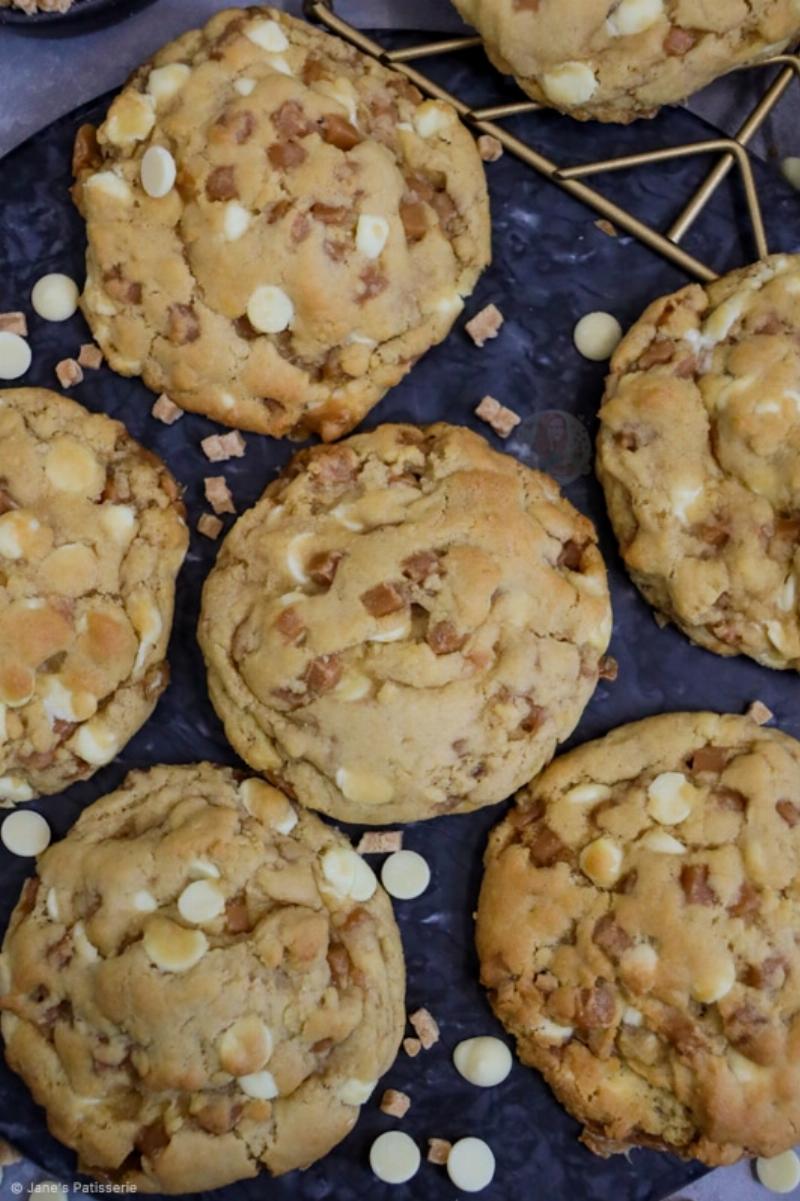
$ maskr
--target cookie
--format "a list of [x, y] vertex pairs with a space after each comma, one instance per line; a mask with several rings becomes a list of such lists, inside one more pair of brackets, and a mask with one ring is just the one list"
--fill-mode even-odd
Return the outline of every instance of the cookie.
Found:
[[554, 481], [493, 450], [469, 429], [439, 424], [426, 428], [388, 424], [333, 448], [317, 447], [300, 453], [228, 535], [204, 590], [199, 636], [207, 664], [210, 694], [232, 744], [249, 765], [298, 793], [304, 803], [344, 820], [372, 824], [420, 819], [499, 802], [542, 767], [575, 726], [595, 687], [612, 624], [605, 571], [592, 524], [562, 498]]
[[475, 142], [449, 105], [424, 99], [406, 78], [316, 28], [272, 8], [224, 11], [169, 45], [133, 75], [97, 131], [83, 126], [76, 144], [76, 201], [86, 219], [89, 244], [83, 310], [110, 365], [123, 375], [140, 375], [151, 389], [225, 424], [277, 436], [319, 433], [327, 441], [349, 431], [429, 347], [445, 338], [490, 256], [490, 228], [485, 176]]
[[572, 1115], [584, 1124], [583, 1140], [600, 1155], [642, 1144], [719, 1165], [746, 1155], [772, 1155], [794, 1144], [800, 1115], [800, 958], [796, 888], [800, 858], [800, 743], [742, 717], [680, 712], [634, 723], [562, 756], [517, 797], [516, 806], [490, 837], [477, 916], [477, 941], [482, 977], [497, 1015], [516, 1040], [521, 1061], [537, 1068]]
[[203, 1192], [268, 1171], [275, 1175], [314, 1163], [346, 1135], [398, 1048], [404, 1026], [404, 969], [401, 943], [388, 900], [371, 871], [345, 838], [263, 781], [208, 764], [158, 767], [129, 775], [120, 789], [87, 808], [66, 838], [43, 854], [13, 913], [0, 958], [2, 1030], [8, 1064], [26, 1081], [57, 1139], [76, 1150], [83, 1170], [146, 1193]]
[[137, 444], [119, 422], [91, 413], [72, 400], [41, 388], [0, 390], [0, 806], [59, 791], [111, 761], [148, 718], [169, 679], [166, 652], [172, 621], [176, 579], [189, 539], [177, 484], [157, 457]]
[[698, 644], [721, 655], [745, 654], [772, 668], [800, 668], [800, 622], [796, 577], [800, 567], [800, 256], [783, 255], [736, 272], [708, 286], [693, 285], [653, 303], [627, 335], [614, 355], [600, 416], [597, 467], [625, 564], [646, 599]]
[[488, 55], [498, 70], [515, 76], [519, 85], [536, 101], [580, 119], [627, 123], [639, 117], [654, 115], [662, 105], [678, 103], [719, 76], [784, 50], [800, 35], [800, 8], [795, 0], [613, 0], [483, 0], [453, 0], [458, 12], [482, 35]]

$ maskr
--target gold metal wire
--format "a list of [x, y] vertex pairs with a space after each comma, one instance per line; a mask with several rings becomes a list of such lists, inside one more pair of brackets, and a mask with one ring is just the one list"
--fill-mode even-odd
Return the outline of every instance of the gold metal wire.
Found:
[[[334, 0], [305, 0], [306, 14], [365, 53], [403, 73], [425, 95], [451, 103], [463, 121], [477, 133], [492, 135], [507, 150], [572, 196], [682, 269], [685, 273], [707, 283], [718, 277], [712, 268], [683, 249], [681, 242], [733, 167], [737, 166], [742, 180], [753, 237], [759, 259], [770, 253], [757, 188], [747, 146], [784, 94], [795, 76], [800, 76], [800, 55], [781, 53], [759, 63], [759, 67], [784, 66], [734, 137], [710, 139], [570, 166], [561, 166], [498, 124], [500, 120], [541, 110], [542, 106], [530, 100], [473, 108], [409, 64], [434, 56], [456, 53], [482, 45], [478, 36], [436, 39], [390, 52], [338, 15], [334, 9]], [[582, 181], [597, 174], [659, 163], [678, 158], [717, 153], [722, 156], [666, 233], [656, 229]]]

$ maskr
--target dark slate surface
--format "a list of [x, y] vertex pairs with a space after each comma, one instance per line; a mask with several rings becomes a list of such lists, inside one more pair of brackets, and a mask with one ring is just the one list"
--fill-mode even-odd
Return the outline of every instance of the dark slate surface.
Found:
[[[575, 737], [577, 742], [644, 715], [683, 708], [740, 711], [757, 696], [770, 705], [783, 729], [800, 736], [797, 679], [742, 660], [722, 660], [694, 647], [673, 630], [662, 631], [621, 570], [587, 452], [602, 386], [603, 367], [581, 360], [572, 344], [573, 323], [591, 308], [609, 309], [628, 324], [654, 296], [687, 282], [677, 270], [628, 238], [610, 238], [595, 227], [593, 215], [507, 156], [488, 168], [493, 199], [495, 260], [466, 309], [468, 314], [495, 300], [507, 318], [501, 336], [478, 352], [459, 329], [427, 358], [364, 422], [447, 419], [487, 430], [471, 416], [475, 404], [488, 390], [526, 417], [510, 449], [563, 477], [569, 497], [598, 523], [611, 577], [615, 614], [613, 651], [621, 666], [617, 684], [601, 683]], [[402, 1055], [383, 1083], [409, 1091], [414, 1104], [402, 1127], [420, 1140], [476, 1134], [490, 1141], [498, 1161], [496, 1180], [483, 1196], [492, 1201], [538, 1196], [557, 1201], [656, 1201], [698, 1176], [702, 1168], [646, 1151], [603, 1162], [577, 1143], [578, 1130], [534, 1073], [517, 1065], [504, 1085], [479, 1091], [460, 1079], [450, 1063], [450, 1050], [462, 1037], [500, 1032], [477, 983], [471, 924], [486, 833], [502, 812], [500, 808], [408, 828], [405, 845], [425, 853], [433, 869], [433, 883], [422, 899], [397, 904], [409, 967], [408, 1008], [427, 1005], [442, 1024], [442, 1043], [413, 1061]], [[35, 363], [23, 383], [54, 387], [53, 365], [89, 336], [80, 316], [62, 325], [46, 325], [31, 313], [28, 298], [33, 284], [45, 271], [66, 271], [82, 281], [83, 231], [68, 196], [70, 146], [75, 126], [104, 112], [102, 100], [53, 125], [0, 163], [0, 309], [27, 308]], [[202, 661], [194, 637], [201, 583], [215, 556], [216, 546], [195, 534], [181, 578], [171, 653], [173, 680], [154, 717], [113, 764], [63, 795], [35, 804], [61, 837], [85, 805], [115, 787], [131, 767], [204, 758], [235, 764], [207, 698]], [[369, 1172], [366, 1153], [374, 1136], [394, 1125], [372, 1102], [352, 1135], [321, 1164], [278, 1181], [246, 1182], [214, 1195], [220, 1201], [354, 1201], [358, 1198], [437, 1201], [455, 1194], [443, 1170], [426, 1163], [408, 1186], [384, 1187]], [[198, 442], [219, 427], [197, 416], [186, 416], [170, 430], [148, 416], [153, 397], [141, 384], [102, 369], [71, 392], [88, 407], [122, 419], [136, 438], [163, 456], [185, 488], [192, 526], [202, 509], [202, 477], [210, 470]], [[547, 113], [516, 122], [562, 163], [709, 136], [709, 127], [682, 110], [633, 129], [582, 127]], [[43, 1118], [20, 1083], [4, 1066], [0, 1071], [0, 1132], [52, 1176], [67, 1181], [75, 1176], [73, 1158], [47, 1134]], [[611, 177], [602, 184], [649, 219], [667, 222], [704, 169], [695, 161]], [[722, 190], [688, 245], [722, 270], [752, 258], [740, 192], [734, 184]], [[248, 434], [246, 458], [222, 466], [241, 510], [251, 504], [292, 452], [288, 444]], [[800, 204], [777, 173], [759, 165], [757, 171], [774, 249], [800, 249]], [[490, 85], [481, 58], [435, 64], [441, 80], [469, 91], [476, 101], [503, 94], [504, 84]], [[4, 927], [30, 865], [0, 849], [0, 926]]]

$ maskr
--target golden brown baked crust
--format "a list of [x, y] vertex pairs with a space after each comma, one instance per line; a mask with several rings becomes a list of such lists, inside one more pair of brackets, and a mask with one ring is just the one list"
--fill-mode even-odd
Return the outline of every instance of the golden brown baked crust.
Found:
[[430, 817], [498, 802], [539, 769], [574, 728], [594, 689], [610, 633], [611, 615], [605, 572], [593, 525], [562, 498], [554, 481], [501, 454], [468, 429], [439, 424], [426, 428], [389, 424], [339, 445], [301, 452], [229, 534], [205, 586], [198, 636], [208, 665], [209, 692], [233, 745], [251, 766], [294, 789], [305, 803], [340, 818], [370, 824]]
[[652, 304], [623, 340], [613, 358], [600, 418], [597, 467], [626, 566], [647, 600], [681, 628], [693, 641], [721, 655], [743, 653], [773, 668], [800, 668], [800, 617], [796, 574], [800, 568], [800, 256], [783, 255], [735, 272], [705, 288], [695, 284]]
[[[147, 1192], [196, 1192], [255, 1176], [262, 1167], [276, 1175], [309, 1164], [329, 1151], [353, 1126], [363, 1103], [396, 1054], [404, 1024], [404, 972], [401, 944], [388, 899], [344, 837], [264, 782], [207, 764], [189, 767], [166, 766], [131, 774], [120, 789], [87, 808], [66, 838], [43, 854], [12, 916], [0, 960], [0, 1002], [6, 1058], [45, 1109], [52, 1134], [78, 1152], [83, 1169]], [[358, 865], [358, 888], [340, 869]], [[360, 899], [339, 891], [343, 881]]]
[[724, 73], [785, 49], [800, 33], [800, 10], [795, 0], [633, 0], [453, 0], [461, 15], [482, 34], [490, 59], [500, 71], [514, 75], [522, 88], [536, 100], [578, 118], [627, 123], [640, 116], [652, 116], [661, 105], [679, 102]]
[[797, 884], [800, 855], [800, 743], [742, 717], [683, 712], [630, 724], [561, 757], [517, 797], [516, 806], [490, 837], [477, 916], [477, 942], [482, 976], [497, 1016], [516, 1038], [519, 1058], [540, 1070], [562, 1103], [584, 1126], [584, 1142], [603, 1155], [633, 1145], [651, 1145], [711, 1164], [729, 1163], [744, 1155], [773, 1155], [795, 1144], [800, 1113], [800, 951], [797, 944]]
[[165, 657], [172, 622], [175, 580], [189, 542], [178, 487], [160, 459], [134, 442], [121, 424], [46, 389], [24, 388], [0, 391], [0, 806], [59, 791], [110, 761], [148, 718], [170, 677]]
[[[403, 77], [316, 28], [272, 8], [248, 8], [217, 13], [202, 30], [188, 31], [135, 73], [96, 132], [84, 126], [76, 144], [76, 201], [87, 222], [89, 244], [83, 310], [112, 368], [136, 376], [180, 405], [230, 425], [278, 436], [318, 432], [328, 441], [350, 430], [427, 348], [445, 338], [490, 255], [489, 210], [483, 166], [473, 140], [448, 105], [424, 99]], [[140, 180], [142, 158], [153, 147], [167, 148], [177, 165], [176, 185], [161, 199], [146, 195]]]

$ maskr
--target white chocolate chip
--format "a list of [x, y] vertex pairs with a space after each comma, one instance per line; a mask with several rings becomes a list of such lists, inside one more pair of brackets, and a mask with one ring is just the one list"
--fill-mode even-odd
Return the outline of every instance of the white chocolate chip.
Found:
[[386, 1184], [402, 1184], [411, 1179], [419, 1169], [421, 1158], [420, 1151], [409, 1135], [401, 1131], [385, 1131], [372, 1144], [369, 1157], [371, 1169], [377, 1178]]
[[493, 1087], [505, 1080], [511, 1071], [512, 1057], [508, 1047], [500, 1040], [491, 1036], [478, 1036], [459, 1042], [453, 1052], [453, 1062], [458, 1072], [469, 1082], [480, 1087]]
[[341, 504], [330, 510], [330, 515], [346, 528], [352, 531], [357, 532], [363, 531], [365, 527], [363, 522], [351, 515], [351, 506]]
[[483, 1190], [492, 1182], [495, 1172], [495, 1157], [490, 1147], [484, 1140], [474, 1137], [467, 1137], [459, 1140], [451, 1147], [447, 1160], [447, 1170], [449, 1178], [458, 1190], [471, 1193]]
[[289, 43], [287, 38], [278, 22], [271, 19], [257, 21], [245, 30], [245, 35], [249, 40], [263, 49], [273, 53], [280, 53], [288, 49]]
[[60, 916], [58, 898], [55, 888], [50, 888], [47, 893], [45, 905], [48, 916], [54, 922], [59, 922]]
[[0, 703], [0, 746], [6, 740], [8, 732], [7, 729], [7, 708], [6, 704]]
[[273, 285], [261, 285], [251, 295], [247, 305], [247, 316], [253, 328], [264, 333], [276, 333], [281, 332], [290, 326], [294, 317], [294, 307], [290, 298], [281, 288]]
[[728, 994], [736, 982], [736, 968], [732, 959], [727, 958], [721, 961], [712, 959], [705, 961], [692, 983], [691, 991], [694, 998], [702, 1004], [711, 1004], [720, 1000]]
[[800, 1183], [800, 1160], [794, 1150], [788, 1150], [780, 1154], [772, 1157], [757, 1157], [755, 1165], [756, 1174], [761, 1184], [766, 1188], [775, 1193], [782, 1194], [793, 1192]]
[[247, 230], [251, 222], [251, 213], [237, 201], [231, 200], [225, 206], [223, 217], [223, 235], [227, 241], [237, 241]]
[[542, 79], [542, 86], [546, 95], [555, 105], [567, 108], [578, 106], [587, 102], [597, 89], [597, 80], [593, 71], [585, 62], [570, 61], [560, 65], [544, 75]]
[[613, 795], [610, 787], [600, 784], [587, 783], [583, 785], [577, 785], [564, 794], [564, 799], [570, 803], [582, 805], [593, 805], [608, 799]]
[[654, 948], [648, 943], [639, 943], [626, 950], [621, 957], [620, 966], [623, 977], [632, 985], [635, 992], [648, 992], [653, 985], [658, 964], [658, 956]]
[[368, 1101], [376, 1086], [376, 1081], [366, 1081], [356, 1078], [349, 1078], [339, 1087], [337, 1094], [340, 1100], [345, 1104], [353, 1106], [360, 1106]]
[[13, 560], [18, 560], [24, 557], [25, 551], [25, 544], [28, 538], [40, 529], [40, 524], [37, 519], [30, 514], [13, 510], [0, 515], [0, 556]]
[[239, 1077], [237, 1082], [242, 1091], [251, 1098], [262, 1100], [272, 1100], [278, 1096], [278, 1089], [274, 1078], [269, 1071], [264, 1070]]
[[664, 16], [664, 7], [663, 0], [620, 0], [619, 4], [611, 12], [606, 22], [606, 29], [610, 36], [614, 37], [635, 35], [650, 28]]
[[333, 691], [333, 695], [346, 702], [355, 702], [369, 695], [372, 687], [370, 679], [364, 674], [353, 671], [346, 671]]
[[101, 508], [100, 519], [107, 532], [118, 542], [127, 544], [130, 540], [136, 525], [136, 511], [132, 506], [117, 504], [104, 504]]
[[179, 913], [184, 920], [193, 924], [201, 925], [214, 920], [225, 908], [225, 897], [220, 886], [212, 880], [201, 880], [188, 884], [178, 899], [177, 905]]
[[689, 511], [702, 492], [702, 488], [698, 486], [678, 485], [671, 492], [670, 499], [674, 513], [681, 522], [687, 522]]
[[0, 380], [12, 380], [23, 376], [29, 369], [32, 359], [32, 353], [26, 340], [19, 335], [9, 331], [0, 331]]
[[594, 311], [583, 316], [577, 323], [574, 329], [573, 337], [576, 348], [582, 356], [592, 361], [604, 361], [610, 358], [622, 338], [622, 328], [618, 320], [608, 312]]
[[44, 851], [51, 841], [51, 832], [48, 824], [42, 816], [34, 811], [16, 811], [5, 817], [0, 828], [0, 840], [11, 853], [23, 857], [35, 857]]
[[45, 676], [40, 687], [41, 700], [51, 726], [57, 720], [69, 722], [83, 722], [92, 717], [97, 710], [97, 699], [89, 692], [66, 689], [57, 676]]
[[384, 887], [391, 896], [399, 900], [413, 899], [423, 894], [430, 883], [431, 873], [427, 861], [416, 852], [409, 850], [399, 850], [388, 857], [381, 870], [381, 880]]
[[[88, 178], [84, 186], [126, 204], [133, 202], [133, 193], [127, 181], [112, 171], [106, 170], [94, 174]], [[117, 309], [112, 309], [108, 315], [115, 313]]]
[[297, 535], [288, 543], [286, 554], [286, 565], [289, 573], [295, 581], [301, 584], [307, 584], [310, 578], [305, 570], [299, 548], [312, 536], [308, 531]]
[[177, 170], [175, 161], [169, 150], [163, 146], [155, 145], [148, 148], [141, 160], [140, 167], [140, 177], [143, 189], [150, 198], [164, 198], [172, 189], [176, 180]]
[[242, 782], [239, 791], [246, 810], [259, 821], [285, 836], [289, 834], [298, 823], [298, 814], [286, 796], [271, 785], [260, 779], [253, 777]]
[[97, 717], [82, 725], [70, 741], [69, 746], [84, 761], [94, 766], [101, 766], [111, 761], [117, 752], [118, 746], [116, 733]]
[[280, 55], [267, 55], [266, 61], [270, 68], [277, 73], [292, 77], [294, 73], [285, 58]]
[[634, 1007], [628, 1006], [624, 1010], [622, 1016], [623, 1023], [635, 1027], [640, 1027], [643, 1023], [643, 1014]]
[[389, 222], [381, 216], [362, 214], [358, 219], [356, 233], [356, 247], [359, 252], [369, 259], [374, 259], [380, 256], [386, 244], [389, 233]]
[[796, 603], [796, 581], [793, 573], [787, 577], [781, 590], [778, 594], [777, 601], [778, 608], [784, 612], [790, 612], [794, 610]]
[[785, 157], [781, 164], [781, 169], [784, 176], [791, 185], [798, 190], [800, 190], [800, 157], [792, 156]]
[[157, 106], [161, 103], [168, 101], [184, 86], [191, 73], [189, 66], [183, 63], [171, 63], [164, 66], [155, 68], [150, 72], [147, 83], [147, 91], [154, 99]]
[[242, 96], [249, 96], [254, 90], [256, 86], [256, 81], [248, 77], [242, 77], [234, 82], [234, 88], [237, 93]]
[[413, 125], [415, 130], [420, 137], [427, 138], [437, 135], [442, 135], [451, 129], [455, 122], [455, 114], [451, 107], [440, 101], [432, 100], [426, 100], [417, 107], [413, 117]]
[[106, 476], [105, 470], [91, 449], [73, 438], [64, 435], [53, 440], [45, 460], [45, 474], [50, 484], [56, 489], [81, 495], [92, 498], [100, 494], [105, 484]]
[[77, 952], [81, 958], [88, 962], [96, 962], [99, 957], [98, 949], [93, 945], [87, 936], [83, 921], [77, 921], [74, 926], [72, 932], [73, 944]]
[[189, 866], [188, 873], [191, 878], [196, 879], [219, 879], [221, 874], [219, 868], [212, 862], [206, 859], [200, 858], [194, 858]]
[[145, 890], [139, 890], [134, 895], [132, 899], [133, 906], [136, 911], [144, 913], [150, 913], [155, 912], [158, 908], [158, 903], [149, 891]]
[[367, 863], [352, 849], [337, 846], [329, 848], [321, 857], [321, 864], [324, 877], [334, 893], [340, 897], [362, 902], [369, 900], [377, 889], [377, 878]]
[[663, 854], [683, 854], [686, 850], [686, 846], [665, 830], [653, 829], [644, 834], [640, 844], [650, 851]]
[[33, 791], [29, 785], [19, 777], [8, 775], [0, 776], [0, 801], [23, 802], [33, 799]]
[[238, 1019], [226, 1030], [218, 1044], [218, 1053], [223, 1070], [241, 1079], [260, 1072], [269, 1060], [273, 1050], [273, 1037], [271, 1031], [257, 1015], [248, 1015]]
[[547, 1044], [562, 1044], [572, 1037], [573, 1027], [561, 1025], [546, 1017], [540, 1017], [532, 1029], [538, 1040]]
[[621, 848], [608, 836], [602, 835], [584, 848], [579, 859], [581, 870], [596, 886], [605, 888], [612, 887], [618, 880], [621, 874], [624, 856]]
[[408, 637], [411, 631], [411, 624], [408, 615], [402, 615], [396, 620], [394, 625], [384, 626], [368, 636], [365, 640], [370, 642], [385, 643], [400, 641]]
[[390, 781], [374, 772], [347, 769], [339, 768], [336, 773], [335, 780], [338, 787], [347, 799], [360, 804], [381, 805], [390, 802], [394, 795], [394, 790]]
[[681, 772], [665, 772], [658, 775], [647, 788], [648, 798], [647, 809], [649, 814], [662, 825], [675, 825], [684, 821], [691, 813], [693, 804], [698, 794], [695, 788]]
[[59, 273], [50, 273], [40, 278], [34, 286], [31, 293], [31, 303], [35, 312], [45, 320], [53, 322], [62, 322], [72, 317], [77, 310], [79, 290], [75, 282], [69, 276]]
[[188, 929], [162, 916], [158, 916], [150, 918], [144, 930], [143, 943], [145, 953], [155, 966], [166, 972], [180, 972], [188, 970], [198, 963], [208, 949], [208, 940], [202, 931]]
[[102, 128], [106, 138], [115, 146], [128, 147], [145, 138], [152, 130], [155, 123], [155, 101], [152, 95], [131, 90], [121, 92], [112, 104], [107, 118]]

